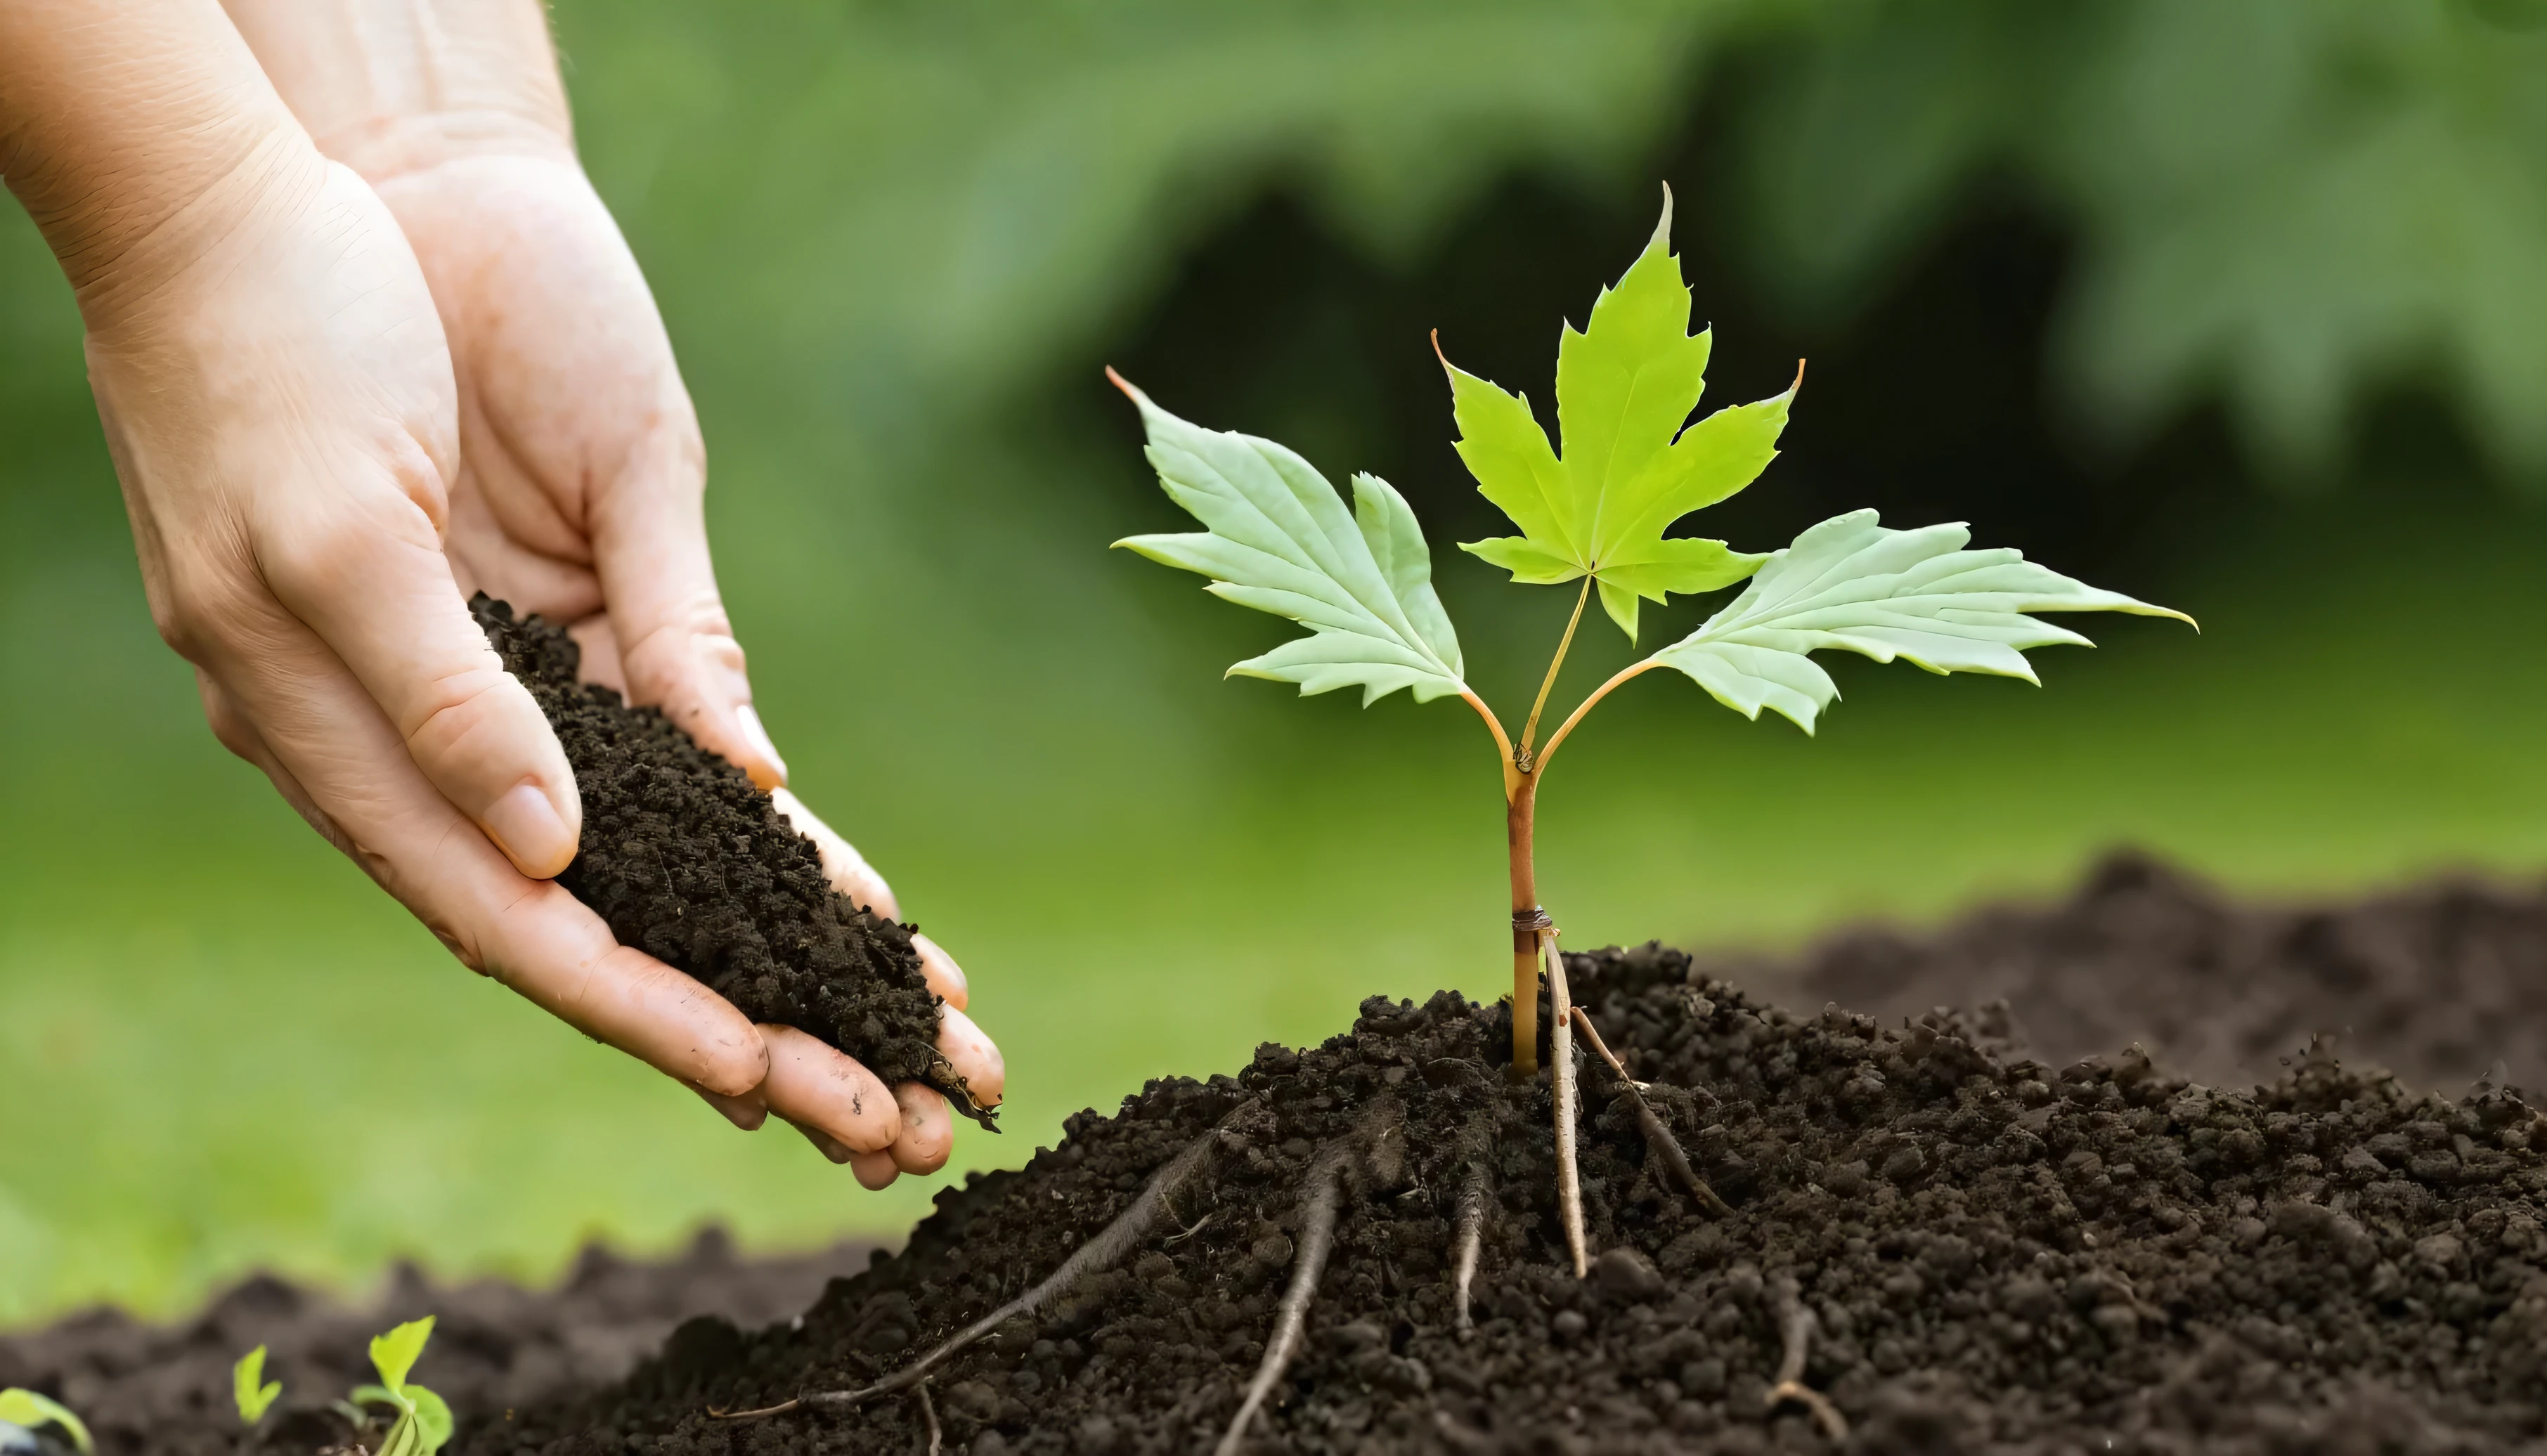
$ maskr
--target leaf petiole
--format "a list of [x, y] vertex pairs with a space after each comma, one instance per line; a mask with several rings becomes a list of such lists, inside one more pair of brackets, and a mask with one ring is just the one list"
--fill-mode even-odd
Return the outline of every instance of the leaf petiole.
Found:
[[1533, 751], [1537, 728], [1548, 697], [1567, 654], [1591, 593], [1594, 578], [1587, 574], [1566, 628], [1549, 665], [1525, 726], [1521, 741], [1514, 753], [1515, 765], [1524, 773], [1534, 772]]
[[1639, 674], [1662, 664], [1658, 657], [1647, 657], [1620, 670], [1585, 698], [1560, 725], [1537, 756], [1537, 770], [1541, 773], [1559, 746], [1593, 707], [1614, 690]]

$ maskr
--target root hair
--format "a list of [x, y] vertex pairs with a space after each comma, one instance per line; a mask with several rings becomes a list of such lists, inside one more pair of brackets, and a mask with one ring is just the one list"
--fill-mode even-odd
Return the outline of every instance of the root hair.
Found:
[[1703, 1212], [1717, 1218], [1730, 1217], [1732, 1210], [1694, 1169], [1681, 1146], [1644, 1097], [1619, 1058], [1611, 1051], [1580, 1006], [1572, 1008], [1572, 1017], [1593, 1049], [1616, 1075], [1633, 1111], [1649, 1152], [1691, 1195]]
[[1806, 1408], [1827, 1438], [1834, 1442], [1846, 1441], [1849, 1428], [1846, 1419], [1822, 1393], [1803, 1383], [1811, 1338], [1820, 1326], [1817, 1317], [1801, 1300], [1799, 1282], [1791, 1275], [1781, 1275], [1772, 1280], [1769, 1290], [1782, 1340], [1782, 1357], [1775, 1383], [1765, 1396], [1764, 1411], [1773, 1413], [1790, 1400]]

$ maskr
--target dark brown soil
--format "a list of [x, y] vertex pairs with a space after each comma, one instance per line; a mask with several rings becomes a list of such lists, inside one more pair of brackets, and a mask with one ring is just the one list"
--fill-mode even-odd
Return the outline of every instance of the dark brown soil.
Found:
[[354, 1386], [376, 1380], [365, 1355], [368, 1338], [402, 1321], [434, 1314], [438, 1327], [414, 1379], [449, 1398], [464, 1425], [501, 1424], [506, 1412], [570, 1401], [625, 1376], [686, 1319], [710, 1315], [751, 1327], [786, 1320], [803, 1310], [831, 1278], [864, 1268], [878, 1252], [871, 1243], [845, 1243], [823, 1253], [785, 1258], [741, 1260], [721, 1234], [710, 1232], [677, 1260], [633, 1263], [597, 1248], [585, 1251], [559, 1287], [534, 1293], [497, 1280], [437, 1287], [408, 1266], [395, 1271], [384, 1295], [357, 1308], [268, 1277], [253, 1278], [220, 1297], [200, 1316], [177, 1326], [149, 1326], [108, 1310], [80, 1314], [42, 1331], [0, 1336], [0, 1386], [26, 1386], [59, 1397], [86, 1419], [104, 1453], [229, 1453], [243, 1448], [229, 1385], [231, 1362], [260, 1342], [269, 1345], [268, 1374], [287, 1388], [266, 1423], [267, 1449], [305, 1451], [343, 1440], [353, 1431], [327, 1408]]
[[630, 708], [612, 689], [577, 682], [578, 646], [537, 616], [517, 621], [508, 605], [480, 594], [471, 606], [508, 668], [528, 686], [557, 730], [582, 798], [583, 825], [577, 857], [558, 881], [603, 916], [616, 938], [699, 979], [755, 1021], [799, 1027], [859, 1061], [889, 1084], [913, 1079], [937, 1087], [971, 1112], [961, 1079], [936, 1052], [937, 1000], [927, 988], [909, 934], [913, 930], [853, 904], [829, 885], [813, 842], [793, 829], [748, 777], [652, 709]]
[[[2240, 910], [2165, 873], [2125, 860], [2050, 911], [1989, 911], [1923, 944], [1860, 932], [1764, 977], [1764, 985], [1855, 985], [1871, 998], [1959, 1000], [1995, 987], [2017, 1002], [1901, 1025], [1831, 1009], [1800, 1016], [1762, 1005], [1682, 955], [1655, 947], [1567, 958], [1577, 995], [1732, 1212], [1710, 1220], [1660, 1172], [1599, 1063], [1586, 1060], [1581, 1153], [1595, 1274], [1571, 1278], [1555, 1213], [1547, 1085], [1505, 1082], [1506, 1012], [1444, 994], [1423, 1007], [1372, 1000], [1352, 1032], [1306, 1053], [1268, 1047], [1238, 1076], [1155, 1083], [1111, 1119], [1085, 1112], [1025, 1168], [950, 1188], [902, 1253], [831, 1284], [799, 1322], [751, 1331], [749, 1319], [693, 1321], [621, 1387], [495, 1412], [464, 1407], [462, 1452], [923, 1452], [927, 1422], [914, 1396], [732, 1422], [709, 1414], [867, 1384], [1045, 1277], [1134, 1199], [1152, 1171], [1201, 1140], [1210, 1159], [1123, 1259], [937, 1367], [926, 1386], [950, 1453], [1207, 1452], [1253, 1372], [1300, 1244], [1305, 1173], [1333, 1147], [1360, 1147], [1303, 1352], [1276, 1391], [1251, 1451], [2547, 1453], [2547, 1122], [2498, 1079], [2450, 1101], [2336, 1058], [2311, 1027], [2351, 1027], [2350, 1051], [2440, 1070], [2528, 1054], [2547, 1019], [2518, 980], [2547, 922], [2547, 901], [2458, 884], [2330, 910]], [[2049, 1067], [2013, 1044], [2020, 1017], [2035, 1039], [2169, 1035], [2204, 1057], [2275, 1064], [2267, 1085], [2242, 1093], [2190, 1084], [2135, 1051]], [[1456, 1333], [1449, 1288], [1456, 1205], [1479, 1145], [1493, 1184], [1472, 1336]], [[1798, 1333], [1805, 1381], [1854, 1425], [1835, 1442], [1796, 1401], [1770, 1410], [1765, 1395]], [[154, 1449], [192, 1449], [193, 1427], [173, 1416]], [[96, 1411], [149, 1380], [89, 1386]], [[2449, 997], [2477, 997], [2493, 1020], [2473, 1023]]]
[[[1872, 928], [1831, 938], [1805, 959], [1796, 1002], [1817, 1006], [1828, 999], [1889, 1021], [1940, 1005], [2008, 1000], [2032, 1055], [2057, 1064], [2141, 1041], [2185, 1074], [2227, 1085], [2268, 1076], [2315, 1032], [2329, 1033], [2344, 1053], [2375, 1060], [2415, 1086], [2457, 1091], [2496, 1068], [2525, 1087], [2547, 1086], [2547, 895], [2459, 877], [2347, 903], [2280, 906], [2241, 904], [2142, 855], [2112, 856], [2064, 904], [1983, 910], [1931, 937]], [[1751, 966], [1718, 960], [1709, 970], [1749, 985]]]

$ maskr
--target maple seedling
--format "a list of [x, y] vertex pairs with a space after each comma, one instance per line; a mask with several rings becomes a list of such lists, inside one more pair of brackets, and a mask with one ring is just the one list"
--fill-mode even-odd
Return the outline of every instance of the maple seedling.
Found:
[[[1747, 719], [1773, 709], [1808, 733], [1839, 692], [1811, 652], [1836, 647], [1884, 662], [1901, 658], [1936, 673], [1980, 672], [2037, 681], [2024, 649], [2088, 640], [2029, 613], [2101, 611], [2191, 618], [2058, 574], [2009, 549], [1972, 550], [1963, 524], [1889, 530], [1868, 509], [1815, 524], [1781, 551], [1747, 555], [1714, 540], [1665, 534], [1686, 516], [1741, 491], [1773, 461], [1803, 374], [1784, 393], [1690, 420], [1703, 391], [1713, 331], [1689, 332], [1693, 301], [1670, 244], [1671, 199], [1666, 189], [1661, 219], [1639, 258], [1594, 301], [1585, 328], [1562, 327], [1554, 382], [1561, 458], [1524, 397], [1444, 362], [1462, 462], [1521, 534], [1461, 545], [1522, 584], [1578, 586], [1573, 610], [1517, 737], [1466, 682], [1458, 641], [1433, 585], [1430, 550], [1409, 505], [1385, 480], [1356, 473], [1352, 506], [1299, 455], [1270, 440], [1200, 428], [1168, 412], [1109, 369], [1108, 375], [1141, 410], [1149, 458], [1168, 495], [1207, 529], [1198, 533], [1136, 536], [1116, 543], [1162, 563], [1209, 576], [1208, 592], [1310, 629], [1227, 672], [1297, 683], [1303, 696], [1360, 686], [1365, 705], [1403, 688], [1419, 703], [1456, 695], [1482, 718], [1499, 755], [1507, 811], [1514, 982], [1512, 1051], [1516, 1075], [1536, 1073], [1540, 970], [1548, 974], [1559, 1106], [1560, 1182], [1568, 1175], [1570, 1075], [1562, 962], [1537, 891], [1533, 843], [1537, 789], [1556, 752], [1596, 704], [1644, 671], [1672, 667]], [[1611, 675], [1538, 740], [1541, 717], [1592, 595], [1633, 643], [1640, 604], [1748, 584], [1693, 632]]]

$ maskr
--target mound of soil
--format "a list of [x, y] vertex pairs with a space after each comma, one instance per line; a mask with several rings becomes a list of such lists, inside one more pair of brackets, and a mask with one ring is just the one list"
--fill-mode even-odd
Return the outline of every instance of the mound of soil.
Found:
[[[1351, 1033], [1307, 1052], [1268, 1047], [1237, 1076], [1156, 1082], [1111, 1119], [1085, 1112], [1025, 1168], [949, 1188], [901, 1253], [832, 1280], [797, 1322], [754, 1328], [793, 1302], [701, 1313], [620, 1385], [525, 1379], [588, 1334], [544, 1299], [517, 1295], [483, 1326], [446, 1325], [418, 1377], [457, 1395], [463, 1452], [924, 1452], [932, 1414], [946, 1452], [1097, 1455], [1210, 1450], [1275, 1328], [1275, 1305], [1314, 1245], [1316, 1189], [1342, 1192], [1304, 1344], [1251, 1437], [1253, 1451], [2547, 1452], [2547, 1126], [2499, 1074], [2451, 1101], [2335, 1057], [2380, 1057], [2444, 1086], [2501, 1058], [2528, 1073], [2547, 1038], [2547, 899], [2456, 882], [2346, 906], [2243, 909], [2144, 860], [2110, 862], [2066, 904], [1984, 912], [1928, 940], [1857, 931], [1792, 964], [1690, 959], [1655, 947], [1567, 958], [1577, 996], [1730, 1211], [1711, 1219], [1663, 1171], [1600, 1063], [1585, 1062], [1581, 1158], [1595, 1273], [1573, 1279], [1555, 1214], [1548, 1085], [1507, 1083], [1508, 1013], [1444, 994], [1423, 1007], [1372, 1001]], [[103, 1316], [0, 1344], [0, 1378], [64, 1396], [102, 1427], [108, 1451], [213, 1450], [237, 1439], [226, 1406], [226, 1361], [265, 1333], [240, 1314], [284, 1298], [254, 1283], [188, 1330], [157, 1332], [109, 1361], [80, 1354]], [[925, 1391], [733, 1421], [711, 1415], [867, 1385], [1077, 1260], [1098, 1267], [929, 1371]], [[351, 1382], [370, 1324], [310, 1335], [288, 1404]], [[1470, 1333], [1460, 1333], [1453, 1288], [1462, 1199], [1479, 1175], [1490, 1193]], [[1758, 984], [1834, 993], [1888, 1014], [1788, 1014], [1733, 988], [1733, 971]], [[1806, 1403], [1768, 1398], [1787, 1361], [1852, 1429], [1836, 1440]], [[2169, 1069], [2263, 1067], [2271, 1077], [2248, 1093], [2197, 1086]], [[1103, 1232], [1174, 1164], [1156, 1220], [1126, 1242]], [[255, 1444], [297, 1452], [334, 1438], [306, 1408]], [[1900, 1022], [1898, 1009], [1994, 995], [2006, 1002]], [[2070, 1060], [2138, 1035], [2167, 1050]]]
[[793, 1258], [742, 1260], [722, 1234], [711, 1231], [676, 1259], [638, 1263], [589, 1248], [558, 1287], [535, 1292], [494, 1280], [436, 1287], [410, 1266], [395, 1270], [382, 1296], [357, 1308], [271, 1277], [256, 1277], [226, 1292], [199, 1316], [176, 1326], [147, 1325], [107, 1309], [76, 1316], [38, 1332], [0, 1336], [0, 1385], [34, 1388], [63, 1400], [91, 1425], [101, 1452], [229, 1456], [245, 1446], [230, 1396], [231, 1362], [260, 1342], [269, 1348], [267, 1372], [287, 1387], [258, 1444], [273, 1450], [307, 1451], [349, 1440], [354, 1430], [327, 1407], [356, 1385], [377, 1380], [365, 1355], [369, 1338], [398, 1323], [433, 1314], [438, 1326], [414, 1379], [448, 1398], [465, 1425], [501, 1423], [507, 1410], [560, 1405], [623, 1378], [684, 1320], [709, 1313], [750, 1327], [794, 1317], [834, 1277], [865, 1268], [878, 1249], [862, 1242]]
[[[1268, 1045], [1239, 1076], [1156, 1082], [1112, 1119], [1081, 1114], [1061, 1148], [946, 1194], [901, 1254], [832, 1286], [799, 1325], [753, 1332], [701, 1321], [608, 1397], [468, 1431], [468, 1452], [919, 1452], [932, 1412], [950, 1448], [975, 1454], [1207, 1451], [1240, 1402], [1303, 1239], [1313, 1168], [1342, 1148], [1360, 1149], [1301, 1354], [1249, 1448], [1302, 1452], [1826, 1450], [1832, 1441], [1804, 1402], [1768, 1399], [1786, 1361], [1854, 1424], [1850, 1448], [1867, 1451], [2498, 1451], [2536, 1440], [2547, 1396], [2547, 1180], [2540, 1119], [2512, 1089], [2488, 1085], [2454, 1103], [2340, 1065], [2320, 1047], [2253, 1093], [2217, 1092], [2163, 1073], [2136, 1051], [2056, 1071], [2007, 1052], [1992, 1022], [1933, 1014], [1898, 1030], [1836, 1009], [1803, 1018], [1757, 1004], [1674, 952], [1654, 947], [1567, 959], [1580, 1000], [1732, 1210], [1710, 1218], [1660, 1171], [1630, 1115], [1590, 1071], [1581, 1157], [1595, 1275], [1572, 1278], [1557, 1223], [1547, 1083], [1507, 1083], [1508, 1012], [1443, 993], [1422, 1007], [1373, 1000], [1351, 1033], [1299, 1054]], [[710, 1414], [868, 1385], [1044, 1277], [1106, 1227], [1171, 1159], [1200, 1144], [1205, 1161], [1168, 1194], [1165, 1221], [1121, 1257], [935, 1368], [928, 1411], [912, 1397], [732, 1420]], [[1458, 1197], [1480, 1158], [1491, 1190], [1474, 1331], [1456, 1333], [1450, 1268]]]
[[470, 606], [508, 669], [528, 687], [558, 733], [581, 795], [583, 821], [578, 854], [558, 881], [601, 915], [621, 944], [636, 946], [708, 985], [754, 1021], [799, 1027], [859, 1061], [889, 1084], [917, 1079], [948, 1093], [956, 1106], [989, 1123], [964, 1093], [962, 1080], [936, 1052], [937, 1000], [926, 987], [909, 927], [855, 905], [830, 886], [814, 843], [795, 830], [743, 772], [650, 708], [631, 708], [612, 689], [577, 682], [579, 648], [565, 632], [534, 616], [517, 621], [508, 605], [480, 593]]
[[2457, 1091], [2482, 1076], [2547, 1086], [2547, 899], [2535, 887], [2503, 888], [2461, 876], [2356, 901], [2282, 906], [2238, 904], [2212, 887], [2137, 853], [2110, 856], [2063, 904], [1986, 909], [1929, 937], [1872, 927], [1829, 939], [1793, 967], [1713, 960], [1710, 972], [1748, 985], [1798, 985], [1797, 1003], [1833, 1001], [1890, 1022], [1938, 1006], [2009, 1002], [2027, 1052], [2057, 1065], [2141, 1041], [2174, 1071], [2223, 1085], [2269, 1077], [2315, 1033], [2327, 1033], [2344, 1055], [2377, 1061], [2412, 1085]]

